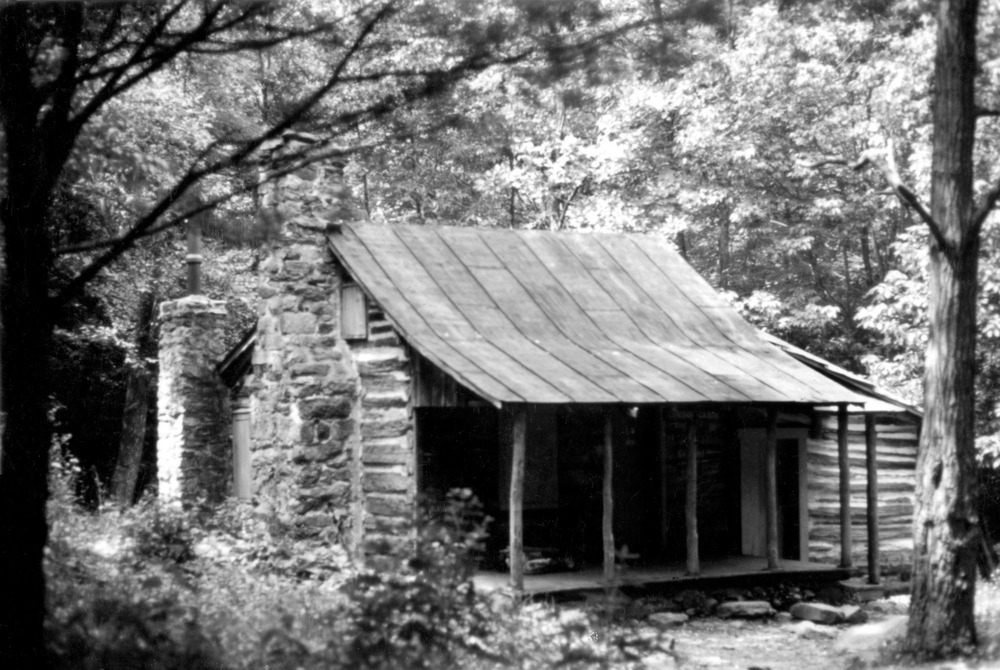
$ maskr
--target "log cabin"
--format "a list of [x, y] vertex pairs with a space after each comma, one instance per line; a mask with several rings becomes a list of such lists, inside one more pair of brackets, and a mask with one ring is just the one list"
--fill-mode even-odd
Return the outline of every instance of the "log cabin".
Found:
[[[878, 582], [882, 566], [907, 561], [919, 412], [858, 377], [754, 329], [657, 234], [615, 234], [349, 223], [320, 212], [291, 220], [261, 266], [259, 321], [233, 350], [217, 351], [224, 308], [198, 294], [165, 305], [161, 314], [159, 492], [165, 498], [232, 495], [253, 500], [297, 537], [343, 544], [357, 561], [377, 566], [399, 561], [412, 545], [412, 522], [419, 499], [437, 499], [453, 488], [471, 489], [493, 519], [485, 564], [503, 571], [514, 591], [533, 590], [525, 561], [545, 554], [596, 585], [620, 580], [622, 565], [647, 582], [679, 570], [686, 576], [867, 567], [870, 582]], [[304, 178], [291, 174], [283, 182], [302, 202], [332, 167], [327, 163]], [[209, 428], [232, 420], [231, 436]]]

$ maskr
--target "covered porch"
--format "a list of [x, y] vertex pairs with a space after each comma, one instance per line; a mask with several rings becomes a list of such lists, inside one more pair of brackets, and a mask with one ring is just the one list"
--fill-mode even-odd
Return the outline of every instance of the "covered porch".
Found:
[[[550, 593], [618, 586], [681, 585], [695, 582], [737, 580], [745, 583], [786, 578], [825, 580], [846, 578], [852, 565], [849, 488], [841, 486], [841, 560], [838, 566], [809, 563], [805, 441], [813, 405], [745, 403], [551, 406], [528, 404], [495, 408], [472, 397], [448, 392], [448, 402], [426, 402], [430, 396], [418, 393], [417, 426], [419, 491], [430, 498], [456, 487], [472, 489], [494, 521], [478, 584], [483, 588], [506, 586], [525, 594]], [[839, 468], [843, 482], [850, 482], [850, 462], [847, 456], [847, 404], [838, 410]], [[556, 560], [545, 574], [532, 574], [531, 558], [540, 550]], [[876, 504], [866, 514], [876, 550], [878, 521]], [[871, 583], [878, 582], [878, 557], [869, 561]], [[876, 443], [872, 422], [870, 444]]]
[[[688, 574], [685, 564], [679, 563], [630, 568], [619, 568], [616, 583], [619, 588], [651, 589], [664, 588], [680, 590], [686, 588], [724, 588], [730, 586], [765, 586], [784, 581], [799, 581], [805, 583], [813, 583], [844, 580], [850, 576], [850, 569], [796, 560], [783, 560], [778, 569], [769, 571], [765, 557], [731, 556], [723, 558], [702, 561], [700, 575], [694, 576]], [[607, 587], [602, 568], [589, 568], [570, 572], [560, 572], [523, 576], [523, 594], [529, 596], [549, 595], [558, 597], [601, 590]], [[490, 591], [509, 588], [511, 578], [505, 573], [484, 571], [476, 574], [472, 580], [479, 591]]]

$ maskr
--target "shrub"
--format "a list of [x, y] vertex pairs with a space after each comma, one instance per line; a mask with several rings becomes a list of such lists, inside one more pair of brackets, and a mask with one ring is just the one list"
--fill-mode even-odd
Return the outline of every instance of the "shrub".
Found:
[[132, 512], [133, 518], [127, 527], [127, 532], [134, 541], [134, 551], [139, 557], [166, 560], [178, 564], [184, 563], [194, 558], [194, 538], [190, 516], [185, 510], [160, 504], [154, 500], [146, 499]]
[[467, 489], [451, 491], [445, 503], [436, 509], [426, 507], [417, 523], [413, 556], [396, 572], [365, 571], [348, 579], [342, 590], [350, 598], [348, 640], [342, 651], [347, 666], [380, 668], [386, 667], [431, 668], [451, 666], [457, 649], [476, 649], [487, 630], [483, 609], [478, 607], [472, 580], [476, 553], [481, 551], [487, 522], [478, 503]]
[[49, 620], [48, 634], [49, 666], [55, 670], [213, 670], [224, 668], [217, 645], [202, 632], [195, 609], [181, 607], [172, 599], [131, 602], [118, 598], [99, 598], [92, 601], [84, 601], [70, 611], [64, 620]]

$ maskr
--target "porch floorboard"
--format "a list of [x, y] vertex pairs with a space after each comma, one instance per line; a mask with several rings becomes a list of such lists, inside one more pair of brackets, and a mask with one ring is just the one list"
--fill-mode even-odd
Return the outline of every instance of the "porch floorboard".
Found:
[[[623, 568], [618, 571], [618, 588], [699, 588], [733, 586], [759, 586], [784, 582], [833, 582], [850, 578], [850, 570], [830, 565], [796, 560], [782, 559], [778, 570], [767, 570], [767, 558], [750, 556], [731, 556], [702, 561], [700, 576], [687, 575], [683, 563]], [[598, 591], [605, 587], [600, 566], [569, 572], [560, 572], [524, 576], [524, 592], [529, 595], [568, 594], [572, 592]], [[486, 591], [509, 588], [509, 574], [505, 572], [479, 572], [472, 579], [477, 590]]]

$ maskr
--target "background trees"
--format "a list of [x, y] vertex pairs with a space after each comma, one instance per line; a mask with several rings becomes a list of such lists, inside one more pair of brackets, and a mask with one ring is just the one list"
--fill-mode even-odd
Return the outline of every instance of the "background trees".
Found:
[[[248, 212], [256, 184], [259, 146], [292, 127], [320, 128], [325, 142], [356, 140], [378, 119], [390, 127], [394, 111], [446, 91], [465, 76], [500, 62], [517, 62], [536, 48], [530, 35], [551, 24], [550, 10], [528, 4], [526, 13], [498, 4], [453, 3], [239, 2], [176, 0], [168, 3], [17, 3], [0, 6], [0, 115], [3, 143], [0, 218], [3, 228], [2, 398], [5, 417], [0, 466], [0, 573], [17, 576], [24, 597], [0, 602], [0, 650], [11, 667], [37, 667], [40, 662], [44, 592], [42, 552], [46, 539], [45, 505], [50, 426], [48, 417], [54, 381], [49, 373], [54, 328], [61, 323], [75, 330], [89, 319], [121, 341], [129, 338], [114, 326], [114, 312], [143, 313], [113, 298], [116, 284], [146, 273], [151, 279], [132, 294], [133, 302], [164, 280], [169, 287], [173, 274], [162, 268], [163, 247], [131, 259], [132, 267], [117, 265], [123, 254], [154, 233], [162, 233], [196, 217], [224, 236], [246, 237], [226, 219]], [[541, 33], [548, 53], [572, 61], [577, 51], [562, 23]], [[104, 300], [93, 300], [87, 290], [101, 284]], [[130, 330], [141, 336], [142, 323]]]
[[[4, 238], [2, 396], [6, 420], [0, 473], [0, 570], [24, 576], [37, 608], [0, 604], [0, 634], [24, 644], [13, 653], [34, 654], [40, 646], [41, 555], [50, 410], [83, 452], [91, 415], [68, 380], [106, 379], [103, 407], [123, 407], [100, 432], [122, 437], [120, 455], [110, 449], [93, 458], [93, 478], [127, 501], [136, 492], [135, 455], [141, 455], [143, 402], [156, 327], [149, 305], [180, 294], [181, 223], [196, 217], [210, 235], [207, 288], [251, 321], [253, 247], [267, 227], [253, 225], [258, 146], [289, 128], [310, 131], [351, 154], [348, 176], [362, 216], [378, 222], [638, 231], [670, 237], [694, 265], [760, 326], [850, 368], [866, 372], [913, 399], [919, 398], [929, 317], [928, 279], [936, 273], [924, 223], [872, 174], [812, 165], [873, 150], [892, 151], [902, 180], [921, 199], [931, 193], [934, 131], [932, 56], [938, 39], [928, 2], [839, 0], [606, 0], [602, 2], [332, 2], [238, 3], [174, 0], [168, 3], [20, 4], [0, 7], [0, 214]], [[996, 222], [984, 214], [977, 256], [983, 259], [978, 297], [977, 412], [961, 420], [986, 435], [995, 428], [1000, 375], [1000, 283]], [[980, 18], [976, 145], [971, 157], [976, 193], [995, 183], [999, 139], [1000, 15], [991, 5]]]

